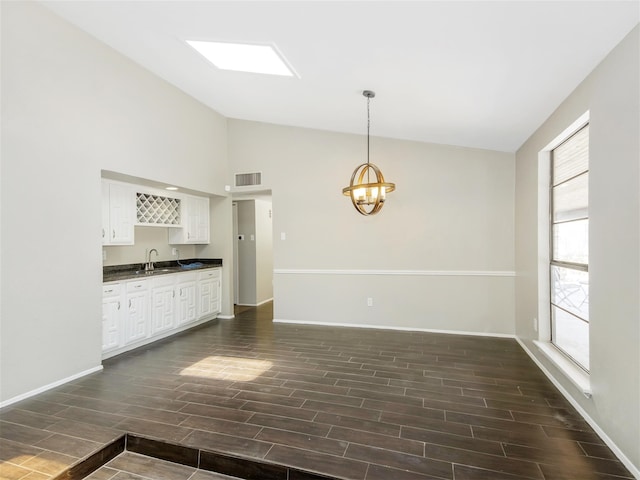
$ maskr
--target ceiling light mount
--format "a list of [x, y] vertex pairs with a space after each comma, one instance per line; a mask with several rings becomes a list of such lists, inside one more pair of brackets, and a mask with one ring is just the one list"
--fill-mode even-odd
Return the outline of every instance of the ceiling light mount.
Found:
[[[342, 189], [343, 194], [350, 197], [353, 205], [359, 213], [366, 216], [375, 214], [379, 212], [384, 204], [386, 198], [386, 194], [395, 190], [395, 184], [386, 182], [380, 169], [369, 161], [370, 153], [370, 100], [375, 97], [375, 92], [365, 89], [362, 93], [367, 100], [367, 162], [357, 166], [352, 175], [350, 183], [348, 187]], [[372, 175], [376, 180], [372, 182]]]

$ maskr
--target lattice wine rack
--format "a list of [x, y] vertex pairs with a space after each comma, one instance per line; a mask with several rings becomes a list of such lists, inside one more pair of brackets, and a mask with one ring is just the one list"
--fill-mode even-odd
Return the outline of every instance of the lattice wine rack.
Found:
[[151, 194], [137, 193], [137, 222], [141, 224], [166, 225], [180, 225], [180, 199], [170, 198]]

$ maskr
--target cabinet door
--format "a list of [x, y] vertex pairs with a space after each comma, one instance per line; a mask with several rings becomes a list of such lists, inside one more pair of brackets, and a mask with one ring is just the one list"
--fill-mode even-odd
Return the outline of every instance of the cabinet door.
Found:
[[149, 299], [146, 280], [145, 281], [131, 282], [127, 284], [127, 289], [125, 311], [126, 323], [125, 332], [125, 344], [146, 338], [148, 333], [148, 325], [149, 321], [148, 310], [148, 301]]
[[217, 314], [221, 313], [221, 280], [219, 276], [214, 282], [213, 291], [214, 295], [211, 302], [212, 308], [213, 313]]
[[153, 286], [151, 294], [151, 334], [153, 335], [173, 328], [175, 320], [175, 290], [173, 285], [167, 285], [165, 286]]
[[177, 288], [178, 322], [180, 325], [192, 322], [196, 320], [198, 315], [197, 308], [197, 294], [196, 281], [195, 280], [183, 281], [178, 283]]
[[102, 244], [106, 245], [110, 244], [110, 202], [109, 183], [103, 181], [101, 186], [102, 188]]
[[199, 317], [204, 317], [214, 315], [220, 312], [221, 298], [221, 276], [219, 267], [212, 269], [207, 269], [199, 274], [198, 290], [199, 292]]
[[209, 199], [205, 197], [190, 197], [190, 205], [193, 212], [193, 218], [191, 219], [193, 240], [191, 240], [193, 243], [208, 244], [210, 240], [209, 203]]
[[118, 347], [120, 344], [120, 323], [121, 303], [120, 296], [109, 296], [103, 297], [102, 308], [102, 351], [106, 352]]
[[134, 229], [135, 199], [133, 189], [126, 185], [115, 183], [109, 183], [109, 244], [130, 245], [134, 245]]
[[209, 198], [205, 197], [185, 196], [182, 202], [183, 226], [180, 228], [169, 228], [169, 244], [206, 244], [210, 243]]
[[214, 280], [210, 279], [205, 280], [201, 280], [199, 283], [199, 316], [204, 317], [209, 315], [213, 313], [211, 300], [213, 297]]

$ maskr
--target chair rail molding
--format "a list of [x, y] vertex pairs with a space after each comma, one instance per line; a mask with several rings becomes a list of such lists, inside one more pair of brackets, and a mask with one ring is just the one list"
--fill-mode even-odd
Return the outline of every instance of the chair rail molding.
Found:
[[516, 277], [515, 271], [455, 270], [413, 270], [369, 269], [274, 269], [274, 274], [281, 275], [366, 275], [389, 276], [480, 276], [503, 277]]

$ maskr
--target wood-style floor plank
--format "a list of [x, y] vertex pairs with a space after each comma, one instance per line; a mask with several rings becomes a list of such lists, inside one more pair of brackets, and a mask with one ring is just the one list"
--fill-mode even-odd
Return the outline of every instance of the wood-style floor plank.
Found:
[[[477, 480], [631, 479], [631, 474], [534, 364], [514, 339], [272, 323], [272, 304], [257, 308], [246, 308], [233, 320], [219, 320], [105, 361], [104, 370], [0, 410], [0, 478], [45, 480], [127, 433], [136, 434], [170, 458], [181, 458], [180, 452], [210, 450], [209, 465], [227, 461], [218, 454], [240, 457], [228, 464], [239, 465], [238, 478], [255, 471], [277, 479], [284, 465], [312, 472], [291, 474], [298, 479], [336, 478], [346, 480]], [[126, 452], [88, 477], [94, 480], [141, 477], [201, 480], [230, 477], [158, 460], [156, 472], [153, 459]]]

